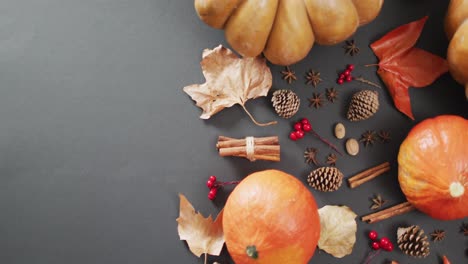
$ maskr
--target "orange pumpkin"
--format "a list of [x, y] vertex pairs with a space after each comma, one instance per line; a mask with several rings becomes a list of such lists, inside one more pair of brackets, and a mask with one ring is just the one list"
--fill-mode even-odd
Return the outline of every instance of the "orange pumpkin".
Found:
[[468, 216], [468, 120], [458, 116], [445, 115], [425, 120], [413, 128], [400, 147], [398, 158], [398, 177], [401, 188], [408, 200], [412, 204], [419, 210], [436, 219], [449, 220], [463, 218]]
[[223, 227], [227, 248], [231, 256], [236, 263], [247, 264], [251, 263], [260, 264], [302, 264], [307, 263], [314, 253], [320, 236], [320, 222], [316, 202], [309, 190], [298, 180], [293, 176], [277, 170], [266, 170], [249, 175], [233, 190], [226, 203], [223, 214]]

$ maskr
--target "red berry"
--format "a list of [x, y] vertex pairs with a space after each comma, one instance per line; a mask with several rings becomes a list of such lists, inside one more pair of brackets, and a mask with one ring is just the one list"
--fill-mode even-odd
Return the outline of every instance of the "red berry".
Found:
[[304, 132], [301, 130], [296, 130], [298, 131], [295, 131], [296, 136], [299, 140], [300, 139], [304, 137]]
[[344, 79], [339, 79], [338, 78], [337, 83], [340, 85], [344, 83]]
[[294, 130], [298, 131], [296, 130], [302, 130], [302, 128], [303, 124], [300, 122], [298, 122], [294, 124]]
[[349, 82], [351, 82], [353, 78], [350, 74], [349, 76], [346, 77], [346, 81]]
[[212, 175], [212, 176], [209, 177], [209, 181], [212, 181], [214, 183], [217, 179], [217, 177]]
[[380, 246], [378, 242], [372, 242], [372, 247], [375, 251], [376, 250], [380, 249]]
[[381, 238], [379, 243], [381, 248], [385, 248], [390, 244], [391, 244], [390, 240], [386, 237], [382, 237], [384, 238]]
[[339, 75], [339, 79], [345, 79], [346, 77], [347, 76], [343, 73]]
[[303, 118], [301, 121], [302, 124], [309, 124], [309, 120], [307, 118]]
[[390, 242], [387, 246], [383, 248], [385, 250], [390, 252], [393, 251], [394, 248], [393, 243]]
[[372, 240], [376, 240], [378, 237], [378, 233], [375, 231], [373, 230], [369, 232], [368, 237]]
[[312, 130], [312, 126], [309, 124], [304, 124], [303, 126], [303, 130], [306, 132], [308, 132]]
[[351, 72], [348, 68], [347, 71], [346, 69], [343, 73], [346, 77], [349, 76], [350, 76]]
[[298, 140], [298, 138], [295, 132], [296, 131], [294, 131], [290, 133], [289, 138], [294, 141]]
[[214, 200], [216, 197], [216, 196], [211, 194], [210, 192], [208, 195], [208, 199], [210, 200]]
[[354, 69], [354, 65], [353, 64], [349, 64], [347, 67], [348, 70], [353, 71]]
[[215, 182], [210, 180], [208, 180], [206, 184], [209, 189], [211, 189], [214, 185]]

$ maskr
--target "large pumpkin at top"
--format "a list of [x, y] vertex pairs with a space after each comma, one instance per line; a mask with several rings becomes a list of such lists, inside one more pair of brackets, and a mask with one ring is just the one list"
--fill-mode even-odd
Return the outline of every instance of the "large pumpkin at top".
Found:
[[445, 22], [445, 30], [450, 40], [447, 57], [450, 71], [456, 81], [465, 86], [465, 94], [468, 99], [468, 0], [451, 0]]
[[267, 59], [274, 64], [285, 65], [290, 65], [299, 61], [307, 55], [315, 41], [320, 44], [327, 45], [335, 44], [348, 38], [355, 32], [358, 26], [371, 22], [379, 13], [384, 0], [221, 0], [195, 0], [195, 8], [200, 18], [207, 24], [215, 28], [224, 29], [227, 41], [235, 51], [246, 57], [255, 57], [263, 52]]
[[421, 211], [436, 219], [449, 220], [468, 217], [468, 120], [461, 117], [445, 115], [426, 120], [415, 126], [401, 145], [398, 157], [398, 177], [401, 188], [408, 201]]
[[296, 178], [283, 172], [275, 170], [266, 170], [249, 175], [237, 186], [229, 196], [223, 211], [223, 229], [227, 248], [234, 261], [239, 264], [306, 264], [314, 254], [320, 235], [320, 221], [316, 203], [310, 191]]

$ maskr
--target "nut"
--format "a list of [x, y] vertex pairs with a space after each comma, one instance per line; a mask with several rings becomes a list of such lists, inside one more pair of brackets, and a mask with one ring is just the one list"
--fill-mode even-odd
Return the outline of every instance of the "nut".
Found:
[[346, 141], [346, 150], [348, 154], [352, 156], [356, 156], [359, 152], [359, 144], [357, 140], [353, 138], [351, 138]]
[[337, 123], [335, 126], [334, 133], [335, 131], [335, 137], [339, 139], [341, 139], [345, 137], [346, 131], [344, 125], [341, 123]]

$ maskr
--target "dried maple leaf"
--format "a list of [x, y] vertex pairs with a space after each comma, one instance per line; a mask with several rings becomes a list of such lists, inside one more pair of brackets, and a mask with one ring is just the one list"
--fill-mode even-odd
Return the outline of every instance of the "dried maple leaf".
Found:
[[353, 247], [356, 241], [357, 224], [355, 220], [357, 215], [347, 206], [324, 206], [318, 210], [320, 215], [321, 233], [320, 238], [318, 243], [318, 247], [337, 258], [341, 258], [352, 253]]
[[434, 82], [440, 76], [448, 71], [448, 65], [446, 60], [440, 57], [418, 48], [414, 47], [421, 33], [428, 16], [421, 19], [399, 27], [393, 30], [380, 39], [373, 43], [370, 46], [380, 61], [379, 64], [378, 74], [386, 85], [393, 99], [395, 105], [398, 110], [414, 120], [409, 95], [409, 86], [419, 88], [427, 86]]
[[260, 57], [252, 58], [240, 58], [230, 50], [220, 45], [214, 49], [205, 49], [202, 56], [201, 67], [206, 80], [205, 84], [195, 84], [184, 87], [184, 91], [195, 101], [197, 106], [202, 108], [203, 112], [200, 118], [207, 119], [225, 108], [238, 104], [243, 108], [255, 124], [262, 126], [276, 124], [276, 122], [271, 122], [264, 124], [258, 123], [246, 108], [245, 103], [250, 99], [254, 99], [262, 96], [266, 96], [272, 85], [272, 75], [270, 70], [266, 64], [266, 60]]
[[187, 243], [191, 252], [198, 257], [205, 253], [205, 264], [207, 254], [219, 256], [225, 242], [222, 225], [222, 213], [221, 211], [215, 221], [213, 221], [212, 217], [204, 218], [201, 214], [196, 212], [194, 208], [183, 194], [179, 194], [180, 198], [180, 211], [179, 216], [176, 220], [178, 223], [178, 231], [180, 240], [186, 240]]

